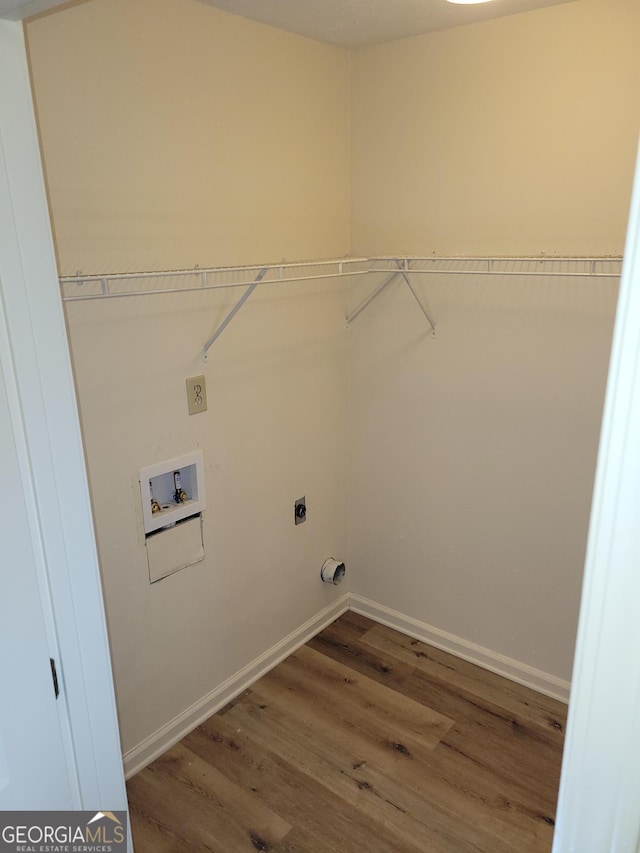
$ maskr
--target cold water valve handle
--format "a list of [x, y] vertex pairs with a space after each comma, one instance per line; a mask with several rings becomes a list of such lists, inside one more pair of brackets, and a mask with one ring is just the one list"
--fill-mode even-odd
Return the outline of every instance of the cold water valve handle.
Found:
[[174, 477], [174, 487], [175, 489], [173, 499], [177, 504], [185, 502], [187, 500], [187, 496], [182, 488], [181, 483], [181, 475], [180, 471], [175, 471], [173, 475]]

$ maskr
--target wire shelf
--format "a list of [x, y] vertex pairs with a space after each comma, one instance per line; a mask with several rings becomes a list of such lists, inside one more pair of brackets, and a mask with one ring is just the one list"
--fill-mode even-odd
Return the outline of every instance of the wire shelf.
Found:
[[[370, 267], [370, 258], [345, 258], [342, 259], [232, 267], [218, 267], [163, 271], [146, 271], [127, 273], [85, 275], [79, 272], [74, 276], [61, 277], [60, 282], [63, 301], [68, 302], [99, 299], [157, 295], [250, 286], [257, 283], [261, 285], [272, 283], [299, 282], [368, 274]], [[262, 275], [259, 282], [255, 282], [258, 275]]]
[[409, 271], [413, 274], [468, 275], [568, 277], [617, 279], [621, 276], [622, 257], [415, 257], [381, 256], [369, 258], [347, 258], [293, 263], [263, 264], [252, 266], [198, 268], [166, 271], [148, 271], [108, 274], [78, 274], [59, 278], [64, 302], [153, 295], [249, 286], [255, 283], [256, 276], [265, 270], [259, 283], [292, 282], [366, 275], [370, 273]]
[[567, 277], [616, 279], [620, 277], [622, 268], [622, 257], [554, 257], [550, 256], [524, 257], [389, 257], [372, 258], [372, 271], [383, 272], [397, 270], [399, 261], [405, 271], [409, 271], [413, 274], [468, 275], [476, 275], [544, 277]]
[[423, 298], [413, 284], [413, 276], [433, 275], [446, 282], [448, 276], [466, 277], [471, 276], [599, 279], [618, 280], [622, 270], [622, 259], [610, 257], [411, 257], [381, 256], [373, 258], [353, 258], [235, 267], [196, 268], [187, 270], [157, 271], [96, 275], [79, 274], [60, 278], [62, 301], [72, 302], [212, 290], [240, 287], [246, 288], [231, 310], [205, 343], [202, 350], [205, 361], [211, 347], [257, 288], [266, 284], [299, 282], [360, 276], [370, 276], [377, 280], [380, 273], [385, 277], [347, 317], [347, 326], [369, 306], [388, 285], [398, 277], [404, 281], [429, 324], [432, 336], [436, 335], [436, 325]]

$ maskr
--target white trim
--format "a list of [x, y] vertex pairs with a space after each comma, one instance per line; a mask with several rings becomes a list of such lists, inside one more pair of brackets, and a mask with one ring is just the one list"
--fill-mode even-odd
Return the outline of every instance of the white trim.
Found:
[[586, 850], [636, 853], [640, 836], [640, 622], [638, 606], [640, 599], [640, 442], [640, 178], [640, 156], [639, 152], [613, 343], [595, 483], [573, 677], [574, 687], [567, 729], [553, 853], [572, 853]]
[[233, 699], [349, 609], [349, 595], [346, 593], [332, 603], [199, 700], [126, 753], [123, 757], [126, 778], [133, 776]]
[[551, 675], [438, 629], [356, 594], [346, 593], [298, 628], [127, 752], [123, 757], [126, 779], [130, 778], [179, 741], [209, 717], [214, 714], [305, 643], [346, 612], [351, 610], [418, 640], [447, 652], [532, 689], [566, 703], [569, 695], [569, 683]]
[[375, 621], [481, 667], [567, 704], [571, 683], [464, 639], [429, 625], [357, 594], [350, 594], [350, 609]]
[[28, 466], [23, 465], [24, 494], [33, 497], [32, 538], [42, 566], [42, 600], [51, 604], [52, 640], [59, 666], [60, 704], [66, 706], [77, 778], [76, 795], [77, 808], [119, 810], [127, 807], [102, 595], [79, 421], [37, 138], [22, 25], [0, 20], [0, 78], [12, 84], [0, 86], [0, 156], [4, 158], [9, 197], [2, 199], [3, 220], [8, 221], [0, 239], [0, 269], [6, 326], [25, 441]]

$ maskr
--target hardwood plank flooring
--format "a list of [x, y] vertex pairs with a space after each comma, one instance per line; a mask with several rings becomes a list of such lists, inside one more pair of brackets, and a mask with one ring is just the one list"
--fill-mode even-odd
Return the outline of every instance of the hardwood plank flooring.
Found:
[[137, 853], [180, 853], [184, 851], [306, 853], [550, 853], [567, 709], [560, 703], [350, 612], [344, 615], [127, 783], [134, 843]]

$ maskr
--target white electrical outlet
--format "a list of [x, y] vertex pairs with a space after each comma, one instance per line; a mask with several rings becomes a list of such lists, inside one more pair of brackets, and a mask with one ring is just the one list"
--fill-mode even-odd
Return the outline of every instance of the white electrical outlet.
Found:
[[205, 375], [191, 377], [186, 380], [188, 407], [188, 411], [190, 415], [200, 413], [207, 410], [207, 405]]

